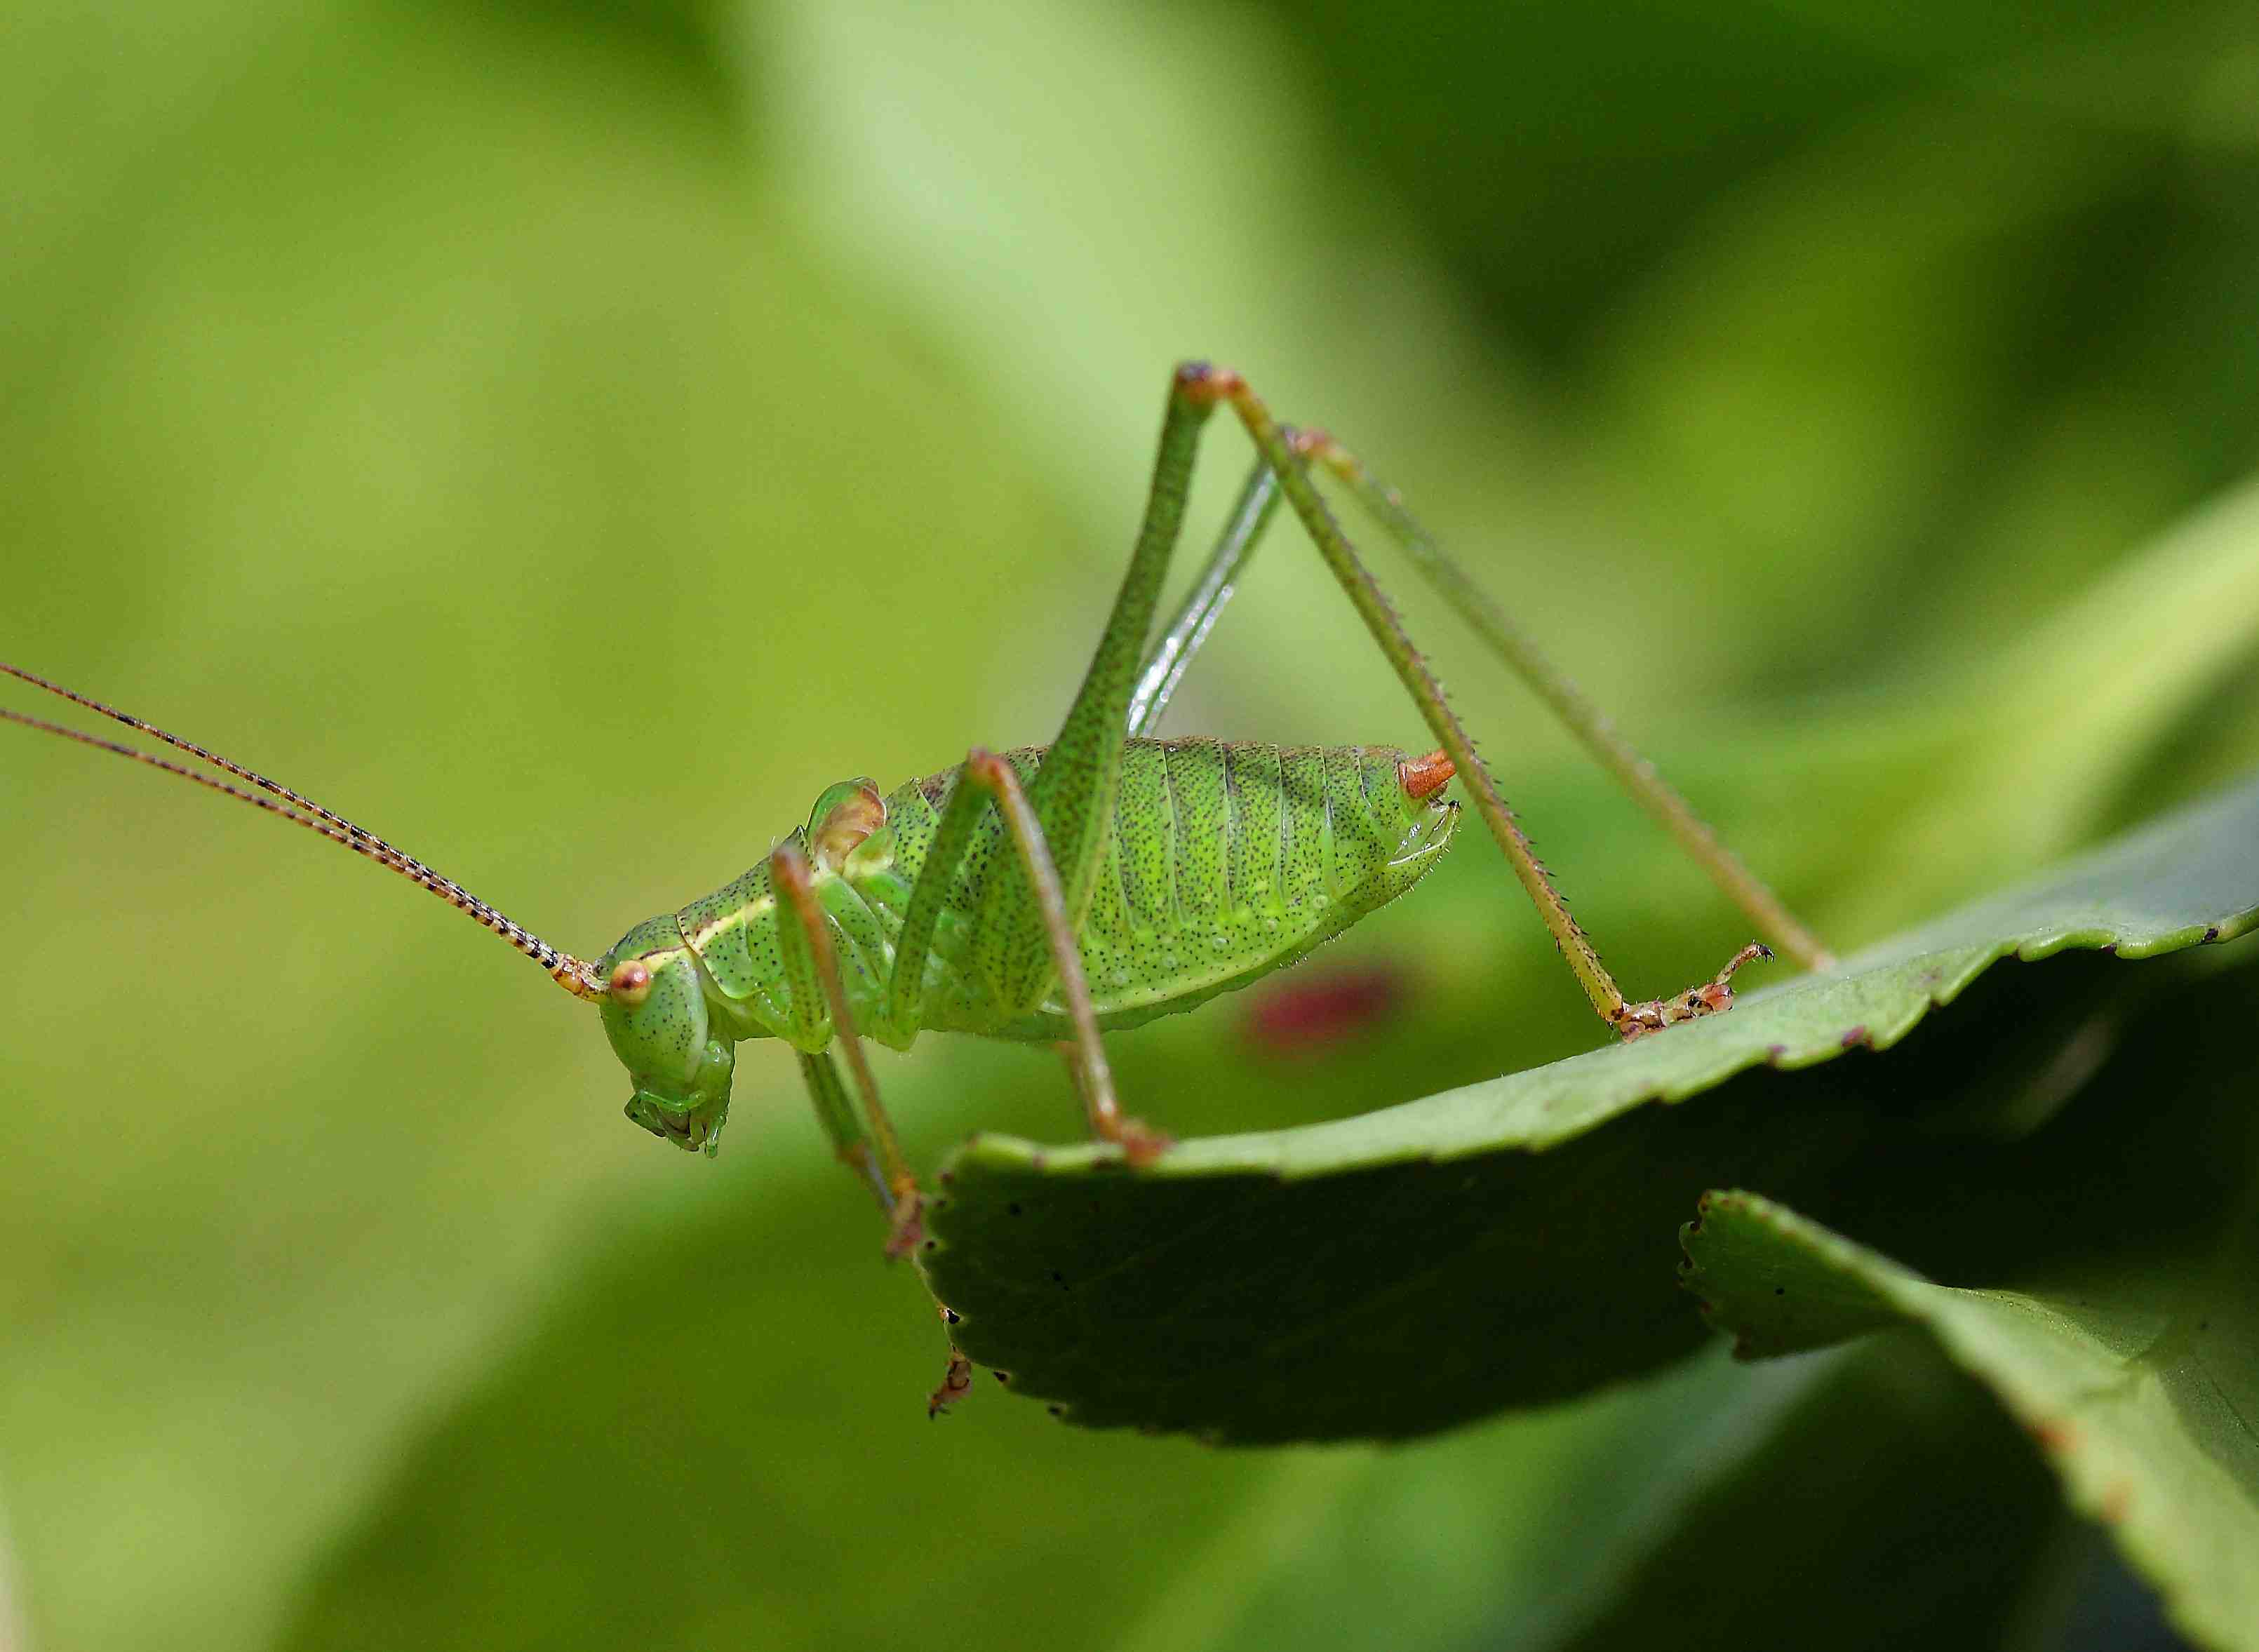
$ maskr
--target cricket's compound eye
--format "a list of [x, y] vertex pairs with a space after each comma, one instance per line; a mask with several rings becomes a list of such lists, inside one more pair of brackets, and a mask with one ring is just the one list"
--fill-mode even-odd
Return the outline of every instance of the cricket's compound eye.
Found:
[[652, 975], [647, 966], [640, 960], [630, 959], [620, 962], [612, 971], [608, 986], [609, 995], [615, 1000], [629, 1008], [639, 1006], [648, 998], [652, 986]]

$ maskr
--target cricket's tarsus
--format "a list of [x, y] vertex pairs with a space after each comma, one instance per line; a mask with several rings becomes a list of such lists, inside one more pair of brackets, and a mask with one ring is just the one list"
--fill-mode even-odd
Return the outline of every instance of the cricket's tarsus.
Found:
[[1714, 978], [1692, 988], [1674, 1000], [1660, 1000], [1623, 1006], [1612, 1023], [1627, 1043], [1679, 1022], [1730, 1009], [1734, 998], [1731, 979], [1739, 967], [1750, 961], [1771, 959], [1774, 955], [1770, 948], [1754, 940], [1735, 955]]
[[948, 1407], [966, 1396], [972, 1388], [973, 1365], [969, 1359], [951, 1345], [943, 1382], [928, 1397], [928, 1413], [930, 1420], [946, 1413]]
[[[792, 1046], [826, 1135], [885, 1213], [888, 1255], [909, 1255], [923, 1240], [923, 1199], [881, 1100], [864, 1039], [906, 1049], [923, 1030], [953, 1030], [1058, 1044], [1094, 1134], [1136, 1167], [1162, 1157], [1170, 1138], [1123, 1113], [1100, 1033], [1186, 1008], [1284, 967], [1416, 883], [1451, 840], [1459, 808], [1443, 792], [1455, 778], [1503, 851], [1597, 1014], [1625, 1040], [1731, 1008], [1735, 972], [1771, 951], [1752, 941], [1709, 980], [1659, 1000], [1628, 1001], [1530, 845], [1450, 704], [1315, 485], [1321, 472], [1343, 487], [1451, 608], [1518, 672], [1764, 932], [1807, 967], [1825, 967], [1829, 955], [1407, 513], [1400, 499], [1324, 431], [1279, 424], [1237, 372], [1189, 361], [1172, 377], [1143, 526], [1086, 677], [1051, 745], [1000, 753], [974, 746], [958, 766], [886, 793], [859, 777], [826, 789], [803, 827], [724, 889], [638, 925], [593, 964], [552, 947], [414, 858], [298, 794], [190, 742], [13, 665], [0, 671], [135, 730], [245, 782], [239, 787], [154, 754], [4, 709], [0, 717], [149, 764], [296, 822], [396, 872], [465, 911], [599, 1009], [608, 1038], [632, 1078], [629, 1117], [688, 1150], [713, 1152], [726, 1114], [738, 1042], [773, 1036]], [[1422, 755], [1376, 747], [1296, 748], [1150, 737], [1283, 499], [1422, 714], [1436, 745]], [[1177, 544], [1202, 426], [1217, 408], [1230, 409], [1258, 457], [1201, 575], [1174, 616], [1153, 634], [1160, 592]], [[934, 1408], [964, 1392], [955, 1362]]]

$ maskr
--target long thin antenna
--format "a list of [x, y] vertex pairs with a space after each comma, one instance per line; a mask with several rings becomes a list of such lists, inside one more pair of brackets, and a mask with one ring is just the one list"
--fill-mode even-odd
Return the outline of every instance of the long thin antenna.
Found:
[[259, 789], [250, 792], [136, 748], [0, 707], [0, 718], [148, 765], [296, 823], [399, 873], [464, 913], [535, 962], [576, 998], [595, 1002], [605, 997], [605, 987], [590, 963], [550, 945], [452, 880], [378, 837], [289, 788], [141, 719], [2, 660], [0, 671], [186, 752]]

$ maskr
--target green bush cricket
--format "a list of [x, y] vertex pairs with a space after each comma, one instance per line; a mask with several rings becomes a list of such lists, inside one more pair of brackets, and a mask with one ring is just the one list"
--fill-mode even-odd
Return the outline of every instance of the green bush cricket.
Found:
[[[738, 1042], [773, 1036], [791, 1046], [832, 1147], [877, 1197], [898, 1256], [919, 1234], [920, 1194], [882, 1104], [861, 1040], [905, 1048], [929, 1029], [1058, 1044], [1094, 1133], [1140, 1164], [1166, 1150], [1168, 1138], [1122, 1113], [1100, 1035], [1186, 1008], [1276, 972], [1413, 887], [1450, 843], [1458, 811], [1443, 789], [1456, 775], [1502, 849], [1598, 1015], [1625, 1039], [1730, 1008], [1734, 972], [1771, 951], [1752, 941], [1708, 980], [1657, 1000], [1627, 1001], [1540, 864], [1443, 694], [1315, 488], [1313, 468], [1330, 475], [1774, 942], [1810, 968], [1831, 962], [1824, 950], [1422, 531], [1397, 498], [1329, 436], [1279, 424], [1238, 374], [1189, 362], [1172, 374], [1144, 523], [1087, 673], [1052, 744], [997, 755], [974, 748], [957, 767], [884, 793], [862, 778], [826, 789], [809, 819], [742, 876], [709, 895], [638, 924], [594, 961], [554, 948], [420, 861], [296, 791], [130, 715], [11, 664], [0, 670], [143, 733], [231, 777], [225, 780], [137, 748], [4, 709], [0, 717], [152, 765], [289, 820], [402, 874], [471, 915], [597, 1010], [633, 1086], [627, 1116], [686, 1149], [714, 1153], [726, 1114]], [[1438, 747], [1426, 756], [1373, 746], [1314, 748], [1149, 737], [1284, 496], [1424, 717]], [[1218, 406], [1232, 410], [1254, 442], [1258, 460], [1192, 593], [1148, 647], [1204, 426]]]

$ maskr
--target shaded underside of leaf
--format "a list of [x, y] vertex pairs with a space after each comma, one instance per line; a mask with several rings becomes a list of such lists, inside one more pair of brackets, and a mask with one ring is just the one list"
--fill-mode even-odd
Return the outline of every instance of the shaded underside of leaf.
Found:
[[1807, 1349], [1890, 1324], [1917, 1326], [1950, 1359], [1989, 1386], [2058, 1472], [2070, 1504], [2108, 1529], [2130, 1563], [2159, 1586], [2173, 1620], [2203, 1645], [2259, 1648], [2259, 1116], [2249, 1077], [2249, 1040], [2259, 1022], [2259, 970], [2246, 968], [2203, 984], [2182, 1001], [2152, 1009], [2078, 1102], [2019, 1151], [1971, 1152], [1947, 1175], [1899, 1177], [1896, 1200], [1846, 1222], [1947, 1280], [1942, 1284], [1775, 1200], [1746, 1192], [1712, 1193], [1684, 1231], [1686, 1285], [1746, 1357]]
[[[1987, 1015], [1964, 1004], [1889, 1065], [1825, 1066], [1850, 1049], [1891, 1047], [1999, 960], [2090, 950], [2143, 958], [2243, 934], [2259, 915], [2259, 786], [2248, 786], [2137, 832], [2030, 887], [1978, 903], [1820, 976], [1751, 995], [1734, 1014], [1364, 1116], [1300, 1129], [1187, 1142], [1134, 1176], [1093, 1148], [1048, 1149], [1015, 1137], [975, 1136], [945, 1167], [923, 1265], [967, 1354], [1081, 1424], [1179, 1430], [1244, 1442], [1418, 1435], [1508, 1405], [1546, 1402], [1657, 1365], [1700, 1340], [1668, 1284], [1669, 1202], [1719, 1184], [1751, 1183], [1796, 1195], [1829, 1186], [1890, 1128], [1940, 1108], [1939, 1094], [1899, 1095], [1892, 1072], [1921, 1072], [1926, 1092], [1982, 1072], [1989, 1047], [2044, 1025], [2069, 1038], [2095, 1000], [2099, 964], [2014, 972]], [[1709, 1093], [1699, 1107], [1646, 1106]]]
[[1821, 1371], [1750, 1448], [1692, 1489], [1578, 1631], [1551, 1645], [1562, 1652], [1667, 1646], [1683, 1652], [1767, 1646], [1831, 1648], [1831, 1652], [2010, 1645], [2049, 1584], [2063, 1517], [2050, 1479], [2015, 1427], [1981, 1388], [1921, 1344], [1899, 1342], [1861, 1351]]

